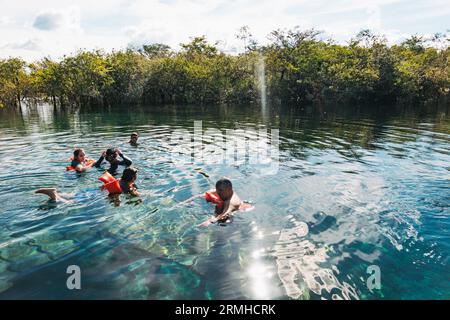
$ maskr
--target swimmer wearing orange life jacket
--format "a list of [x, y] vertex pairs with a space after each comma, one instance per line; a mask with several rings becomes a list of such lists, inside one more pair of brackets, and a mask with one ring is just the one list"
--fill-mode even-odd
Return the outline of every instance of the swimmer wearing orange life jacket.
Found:
[[80, 148], [76, 148], [73, 153], [73, 157], [71, 159], [70, 157], [71, 163], [71, 165], [66, 167], [67, 170], [74, 170], [78, 172], [84, 172], [93, 166], [95, 162], [94, 160], [86, 158], [86, 155], [84, 149]]
[[[136, 190], [136, 187], [134, 183], [137, 177], [137, 168], [129, 167], [124, 170], [121, 179], [116, 179], [107, 172], [100, 177], [99, 180], [103, 181], [105, 184], [102, 189], [106, 189], [112, 194], [126, 193], [135, 196], [139, 196], [139, 194]], [[75, 194], [62, 194], [58, 192], [56, 188], [41, 188], [35, 191], [35, 193], [40, 194], [44, 194], [48, 196], [51, 200], [59, 202], [71, 202], [75, 198]]]
[[205, 193], [205, 197], [206, 201], [216, 204], [215, 211], [216, 216], [207, 220], [198, 226], [207, 226], [218, 221], [224, 221], [231, 217], [233, 212], [239, 210], [248, 210], [253, 208], [250, 204], [244, 203], [239, 197], [233, 190], [232, 184], [230, 180], [224, 178], [217, 181], [215, 190], [211, 190]]
[[138, 196], [140, 195], [137, 191], [136, 187], [135, 182], [137, 178], [137, 174], [138, 170], [133, 167], [129, 167], [124, 170], [122, 176], [119, 180], [115, 178], [107, 171], [98, 179], [104, 183], [102, 189], [107, 191], [111, 194], [118, 194], [123, 193], [130, 194], [134, 196]]

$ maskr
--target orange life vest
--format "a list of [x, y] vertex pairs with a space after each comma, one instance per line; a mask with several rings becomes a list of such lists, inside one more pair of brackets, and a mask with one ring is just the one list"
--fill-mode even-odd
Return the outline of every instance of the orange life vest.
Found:
[[215, 204], [216, 204], [219, 209], [223, 209], [224, 202], [220, 197], [217, 192], [206, 192], [205, 195], [205, 199], [207, 202], [211, 202]]
[[[95, 164], [95, 160], [91, 159], [87, 159], [85, 162], [85, 167], [86, 167], [90, 168], [91, 167]], [[75, 168], [71, 166], [67, 166], [66, 168], [68, 171], [71, 170], [75, 170]], [[71, 157], [70, 160], [73, 161], [74, 159], [75, 158]]]
[[104, 184], [102, 188], [107, 190], [110, 194], [113, 194], [122, 193], [122, 189], [120, 185], [120, 179], [117, 179], [112, 176], [107, 170], [103, 175], [98, 178], [98, 179], [104, 183]]

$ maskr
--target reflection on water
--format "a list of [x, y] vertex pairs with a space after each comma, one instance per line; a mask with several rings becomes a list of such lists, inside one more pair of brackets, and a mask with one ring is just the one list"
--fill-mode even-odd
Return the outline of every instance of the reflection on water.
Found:
[[299, 222], [292, 218], [293, 228], [281, 230], [279, 239], [275, 246], [275, 250], [274, 254], [277, 258], [277, 267], [279, 276], [289, 297], [296, 299], [304, 298], [309, 300], [311, 292], [326, 299], [358, 299], [355, 289], [345, 281], [341, 284], [335, 274], [339, 274], [339, 270], [334, 266], [332, 268], [323, 268], [320, 265], [328, 260], [327, 250], [330, 250], [326, 246], [318, 248], [311, 242], [307, 240], [302, 240], [308, 233], [308, 228], [307, 224], [303, 222]]
[[[450, 260], [449, 217], [450, 123], [447, 110], [419, 115], [389, 112], [366, 114], [359, 109], [345, 114], [332, 111], [316, 116], [306, 110], [261, 110], [248, 107], [150, 107], [138, 109], [116, 108], [100, 111], [80, 110], [74, 113], [44, 105], [15, 112], [0, 111], [0, 152], [3, 166], [0, 175], [0, 225], [0, 298], [98, 299], [103, 298], [139, 299], [321, 299], [446, 298], [450, 293], [450, 286], [447, 280]], [[203, 130], [218, 134], [226, 129], [242, 128], [253, 129], [239, 136], [239, 145], [255, 151], [256, 133], [263, 129], [279, 129], [279, 166], [276, 175], [261, 175], [263, 164], [251, 164], [244, 160], [228, 165], [201, 162], [191, 158], [189, 152], [175, 154], [170, 138], [174, 130], [184, 129], [196, 139], [193, 121], [202, 121]], [[74, 146], [84, 147], [89, 158], [97, 158], [105, 147], [117, 146], [132, 159], [139, 170], [138, 187], [143, 193], [140, 201], [122, 195], [113, 202], [98, 189], [101, 170], [94, 169], [86, 174], [80, 175], [64, 170]], [[231, 223], [199, 230], [196, 226], [212, 213], [212, 207], [200, 199], [184, 202], [212, 187], [221, 176], [230, 177], [240, 197], [254, 203], [256, 210], [236, 214]], [[33, 189], [51, 185], [64, 192], [76, 193], [77, 201], [56, 205], [32, 194]], [[66, 290], [66, 267], [72, 264], [79, 265], [82, 271], [82, 291]], [[367, 269], [372, 264], [381, 268], [381, 290], [367, 289]], [[131, 148], [127, 143], [131, 131], [140, 132], [140, 146]], [[221, 147], [220, 138], [203, 142]]]

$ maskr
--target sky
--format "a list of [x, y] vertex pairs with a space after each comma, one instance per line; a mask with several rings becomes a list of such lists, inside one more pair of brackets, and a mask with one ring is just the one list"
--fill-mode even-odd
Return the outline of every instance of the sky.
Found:
[[21, 57], [28, 61], [33, 61], [46, 57], [59, 59], [80, 49], [102, 49], [106, 52], [153, 43], [165, 43], [175, 49], [179, 48], [179, 44], [189, 42], [192, 37], [205, 35], [210, 42], [219, 42], [218, 47], [229, 54], [243, 51], [243, 42], [235, 37], [242, 26], [248, 26], [253, 37], [261, 44], [267, 43], [269, 32], [278, 29], [290, 29], [298, 26], [301, 29], [314, 28], [323, 32], [323, 38], [332, 38], [338, 43], [344, 43], [357, 34], [360, 30], [369, 29], [375, 33], [385, 35], [389, 43], [397, 43], [414, 34], [431, 35], [437, 32], [446, 32], [450, 27], [450, 0], [337, 0], [333, 1], [319, 0], [147, 0], [82, 0], [76, 1], [56, 0], [23, 1], [0, 0], [0, 58], [12, 57]]

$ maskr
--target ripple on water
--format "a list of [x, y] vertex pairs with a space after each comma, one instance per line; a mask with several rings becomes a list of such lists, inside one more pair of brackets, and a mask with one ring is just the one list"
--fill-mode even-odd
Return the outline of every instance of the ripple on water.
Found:
[[[44, 110], [25, 114], [22, 127], [11, 129], [9, 124], [0, 122], [0, 151], [3, 161], [3, 170], [0, 174], [0, 224], [4, 227], [0, 233], [0, 297], [38, 297], [75, 298], [51, 281], [36, 292], [30, 284], [55, 275], [69, 263], [81, 265], [86, 278], [82, 298], [137, 298], [170, 299], [213, 298], [236, 299], [241, 298], [344, 299], [409, 297], [410, 288], [424, 293], [422, 297], [441, 297], [450, 290], [438, 282], [444, 277], [450, 253], [446, 231], [449, 209], [448, 194], [449, 133], [447, 125], [422, 122], [416, 125], [398, 120], [379, 122], [369, 119], [340, 119], [318, 122], [301, 119], [302, 127], [280, 129], [279, 167], [276, 175], [263, 175], [264, 167], [244, 161], [225, 166], [191, 159], [189, 147], [178, 156], [177, 144], [170, 140], [174, 131], [184, 129], [194, 137], [193, 119], [203, 120], [203, 129], [212, 133], [213, 139], [204, 138], [204, 152], [223, 147], [220, 132], [236, 127], [255, 129], [237, 131], [238, 150], [255, 152], [268, 141], [256, 142], [258, 131], [265, 126], [242, 111], [217, 117], [201, 110], [173, 113], [169, 107], [162, 115], [149, 110], [143, 113], [120, 112], [67, 115], [57, 118]], [[123, 196], [113, 201], [98, 189], [101, 170], [94, 169], [83, 176], [64, 171], [74, 146], [83, 146], [89, 157], [96, 159], [106, 147], [116, 146], [132, 158], [139, 171], [138, 185], [143, 194], [141, 203]], [[195, 226], [210, 216], [212, 207], [200, 199], [184, 204], [185, 200], [214, 186], [215, 180], [222, 176], [229, 176], [241, 198], [255, 202], [255, 211], [236, 214], [232, 223], [200, 230]], [[365, 286], [366, 267], [374, 263], [382, 268], [395, 268], [397, 261], [405, 271], [385, 276], [381, 293], [370, 293]], [[74, 203], [52, 204], [31, 192], [40, 186], [51, 186], [79, 196]], [[135, 149], [126, 144], [131, 131], [139, 131], [141, 144]], [[426, 281], [417, 276], [417, 267], [426, 269]], [[217, 269], [224, 270], [218, 282]]]

